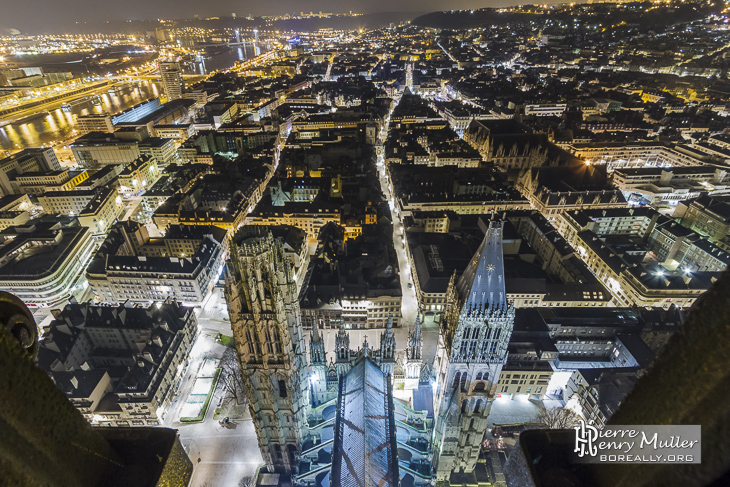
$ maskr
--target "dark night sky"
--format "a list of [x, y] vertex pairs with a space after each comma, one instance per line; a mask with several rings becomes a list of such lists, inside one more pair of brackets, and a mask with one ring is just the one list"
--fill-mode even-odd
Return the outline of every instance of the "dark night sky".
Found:
[[7, 33], [9, 29], [35, 32], [42, 31], [63, 32], [65, 27], [78, 21], [135, 20], [162, 18], [192, 18], [196, 13], [201, 17], [228, 15], [234, 12], [239, 16], [252, 15], [272, 15], [304, 11], [341, 13], [351, 10], [360, 13], [391, 12], [428, 12], [437, 10], [478, 8], [533, 3], [529, 1], [509, 0], [458, 0], [447, 2], [440, 0], [341, 0], [336, 2], [329, 0], [174, 0], [1, 0], [0, 34]]

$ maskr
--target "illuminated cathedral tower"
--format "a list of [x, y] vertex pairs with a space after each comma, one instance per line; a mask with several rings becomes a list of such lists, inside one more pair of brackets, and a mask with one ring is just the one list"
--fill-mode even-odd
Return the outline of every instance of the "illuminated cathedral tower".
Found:
[[437, 388], [434, 399], [434, 412], [436, 419], [433, 444], [435, 473], [438, 481], [447, 480], [452, 472], [471, 473], [475, 468], [491, 404], [492, 390], [507, 356], [507, 345], [513, 330], [515, 311], [506, 299], [502, 243], [503, 222], [491, 221], [483, 241], [459, 281], [452, 277], [447, 293], [447, 310], [441, 324], [437, 362]]
[[308, 432], [307, 415], [309, 407], [309, 382], [304, 338], [296, 286], [291, 270], [291, 266], [279, 243], [274, 240], [271, 233], [252, 228], [241, 232], [231, 241], [231, 253], [226, 280], [225, 292], [246, 395], [264, 461], [269, 471], [294, 472], [296, 467], [296, 458]]
[[393, 379], [394, 369], [396, 361], [396, 345], [395, 336], [392, 327], [392, 315], [389, 314], [386, 326], [386, 331], [381, 334], [380, 349], [380, 368], [384, 375]]
[[316, 324], [312, 329], [310, 337], [310, 364], [312, 371], [310, 378], [312, 397], [312, 406], [316, 407], [330, 399], [327, 393], [327, 381], [328, 367], [326, 359], [326, 353], [324, 345], [324, 339]]
[[351, 357], [349, 333], [347, 331], [343, 322], [341, 321], [339, 325], [338, 333], [336, 337], [336, 369], [338, 377], [345, 375], [351, 368]]
[[409, 331], [408, 342], [408, 346], [406, 350], [405, 373], [405, 388], [410, 390], [418, 388], [423, 363], [422, 356], [422, 340], [420, 319], [417, 315], [414, 329]]

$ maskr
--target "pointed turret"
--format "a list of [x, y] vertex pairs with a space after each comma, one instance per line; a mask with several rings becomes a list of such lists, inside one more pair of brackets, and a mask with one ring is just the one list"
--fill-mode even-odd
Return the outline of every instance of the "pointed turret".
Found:
[[365, 334], [364, 338], [363, 347], [361, 351], [362, 356], [368, 358], [366, 357], [370, 357], [370, 347], [367, 341], [367, 337]]
[[386, 331], [381, 335], [380, 352], [380, 358], [381, 360], [380, 367], [384, 374], [392, 377], [394, 372], [394, 367], [396, 359], [396, 342], [394, 333], [392, 327], [392, 314], [389, 313], [388, 319], [386, 325]]
[[346, 329], [344, 323], [340, 322], [339, 329], [336, 338], [336, 364], [338, 376], [340, 376], [346, 373], [350, 370], [350, 343], [349, 334]]
[[338, 358], [342, 355], [349, 354], [350, 347], [349, 334], [346, 329], [344, 323], [341, 322], [339, 326], [338, 333], [336, 337], [336, 346]]
[[485, 314], [491, 311], [506, 311], [508, 307], [506, 296], [505, 285], [502, 240], [503, 222], [490, 221], [488, 230], [481, 244], [457, 283], [457, 290], [463, 304], [462, 312], [469, 314]]
[[322, 332], [318, 331], [315, 326], [311, 331], [310, 338], [310, 365], [321, 364], [326, 364], [326, 354]]
[[329, 369], [327, 363], [323, 336], [315, 324], [310, 335], [310, 366], [312, 372], [310, 376], [310, 384], [312, 396], [312, 405], [317, 406], [330, 399], [327, 392], [327, 377]]
[[381, 341], [380, 345], [381, 359], [384, 360], [394, 360], [395, 358], [396, 345], [395, 336], [392, 327], [392, 314], [389, 313], [388, 319], [386, 325], [386, 331], [381, 334]]
[[415, 325], [413, 331], [409, 330], [408, 347], [406, 352], [408, 360], [421, 360], [422, 343], [421, 330], [420, 318], [418, 315], [416, 318]]
[[418, 389], [422, 366], [422, 343], [420, 317], [417, 315], [414, 328], [409, 330], [408, 341], [408, 345], [406, 349], [405, 372], [405, 389]]

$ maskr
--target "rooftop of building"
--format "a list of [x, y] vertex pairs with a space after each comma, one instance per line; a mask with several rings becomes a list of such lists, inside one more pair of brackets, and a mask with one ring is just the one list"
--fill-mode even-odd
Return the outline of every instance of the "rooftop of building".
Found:
[[658, 213], [655, 209], [647, 207], [628, 207], [626, 208], [587, 209], [573, 211], [566, 213], [576, 220], [582, 216], [585, 220], [595, 221], [602, 218], [642, 217], [650, 218]]
[[118, 255], [119, 249], [127, 243], [124, 233], [131, 235], [140, 230], [139, 224], [135, 222], [118, 222], [110, 231], [86, 269], [88, 274], [103, 275], [108, 273], [127, 272], [150, 273], [168, 273], [172, 275], [187, 275], [196, 273], [205, 266], [210, 264], [210, 260], [225, 240], [226, 230], [213, 226], [185, 225], [169, 225], [165, 237], [146, 240], [142, 245], [153, 243], [167, 239], [192, 239], [201, 242], [194, 254], [187, 257], [166, 256]]
[[20, 151], [1, 159], [0, 160], [0, 166], [1, 166], [13, 161], [17, 161], [31, 157], [32, 157], [51, 149], [35, 148], [27, 148]]
[[123, 126], [126, 125], [142, 125], [160, 120], [170, 115], [177, 110], [187, 110], [197, 103], [194, 100], [181, 98], [167, 102], [147, 113], [140, 114], [141, 116], [122, 121], [115, 122], [115, 125]]
[[539, 185], [554, 193], [561, 193], [595, 191], [609, 190], [609, 194], [613, 189], [608, 180], [606, 170], [604, 166], [589, 165], [583, 164], [573, 164], [568, 166], [549, 166], [530, 169], [531, 179], [537, 181]]
[[[187, 320], [192, 312], [192, 308], [184, 307], [175, 301], [169, 300], [158, 305], [147, 307], [133, 306], [129, 302], [118, 305], [97, 305], [90, 302], [79, 303], [74, 300], [62, 308], [53, 310], [54, 319], [44, 330], [41, 340], [38, 356], [38, 365], [47, 372], [51, 370], [56, 360], [65, 361], [75, 342], [85, 330], [98, 328], [112, 330], [132, 329], [137, 330], [152, 330], [162, 327], [169, 332], [174, 333], [183, 329]], [[142, 352], [136, 346], [132, 349], [117, 348], [113, 349], [94, 348], [90, 356], [107, 357], [125, 357]], [[109, 370], [110, 375], [118, 379], [128, 371], [126, 366], [115, 367], [100, 367], [95, 370]]]
[[537, 312], [548, 327], [554, 326], [569, 327], [573, 328], [578, 327], [617, 327], [631, 330], [640, 326], [642, 322], [639, 314], [634, 310], [630, 308], [588, 307], [542, 307], [537, 309]]
[[104, 132], [90, 132], [77, 138], [70, 145], [71, 148], [78, 147], [98, 146], [119, 145], [135, 145], [139, 143], [137, 140], [121, 140], [117, 138], [112, 134]]
[[7, 195], [0, 197], [0, 208], [4, 208], [14, 206], [21, 203], [23, 199], [28, 196], [22, 194], [10, 194], [12, 195]]
[[136, 171], [148, 164], [152, 163], [154, 160], [151, 156], [147, 155], [142, 155], [124, 167], [120, 173], [119, 172], [119, 177], [127, 177], [132, 175]]
[[117, 174], [121, 169], [121, 165], [110, 164], [108, 165], [103, 165], [98, 171], [90, 172], [89, 177], [76, 186], [82, 188], [88, 186], [93, 186], [99, 181], [105, 178], [109, 177], [113, 174]]
[[139, 146], [143, 148], [158, 148], [162, 147], [166, 145], [174, 144], [172, 139], [157, 137], [149, 137], [139, 142]]
[[57, 387], [71, 399], [88, 399], [108, 372], [106, 369], [93, 369], [89, 370], [65, 371], [55, 371], [50, 374], [52, 379]]
[[273, 206], [270, 193], [265, 193], [262, 197], [254, 210], [250, 215], [255, 216], [259, 215], [264, 217], [294, 215], [305, 215], [309, 214], [313, 216], [324, 213], [327, 214], [340, 214], [341, 206], [338, 202], [330, 202], [325, 196], [320, 193], [314, 200], [307, 202], [285, 201], [282, 206]]
[[715, 215], [724, 222], [730, 222], [730, 196], [725, 196], [717, 197], [704, 194], [688, 203], [690, 205], [699, 207]]
[[344, 241], [344, 228], [334, 223], [328, 223], [321, 228], [316, 254], [311, 259], [310, 277], [307, 288], [301, 290], [300, 299], [302, 307], [312, 308], [333, 305], [340, 306], [343, 300], [372, 298], [382, 296], [393, 296], [400, 297], [402, 293], [399, 276], [398, 262], [392, 242], [385, 238], [386, 232], [391, 229], [389, 225], [364, 225], [362, 234], [355, 238]]
[[16, 175], [15, 178], [17, 180], [42, 177], [47, 178], [51, 178], [60, 176], [68, 172], [70, 176], [77, 175], [82, 173], [85, 171], [75, 171], [72, 173], [67, 169], [61, 169], [63, 170], [41, 171], [31, 171], [25, 172], [21, 174]]
[[385, 487], [397, 486], [399, 482], [397, 451], [394, 428], [394, 417], [392, 391], [389, 382], [377, 366], [367, 358], [363, 358], [341, 379], [337, 414], [335, 421], [335, 445], [333, 449], [332, 474], [335, 484], [345, 487], [355, 487], [364, 484]]
[[55, 273], [70, 259], [76, 259], [75, 255], [71, 253], [75, 246], [86, 237], [89, 231], [86, 227], [66, 227], [62, 228], [60, 224], [48, 223], [35, 223], [28, 225], [10, 227], [0, 232], [0, 240], [4, 240], [0, 247], [0, 256], [10, 258], [0, 269], [0, 280], [17, 280], [28, 279], [36, 280]]
[[117, 197], [116, 192], [113, 188], [109, 187], [103, 187], [98, 190], [96, 194], [83, 209], [79, 214], [79, 216], [93, 215], [97, 213], [100, 208], [108, 199]]
[[76, 197], [80, 198], [87, 197], [92, 197], [98, 193], [94, 190], [68, 190], [64, 191], [46, 191], [38, 197], [47, 198], [61, 198]]
[[14, 219], [20, 215], [21, 215], [28, 212], [22, 211], [0, 211], [0, 219]]
[[650, 263], [643, 266], [634, 266], [628, 268], [628, 272], [647, 289], [651, 291], [663, 290], [672, 291], [696, 290], [703, 291], [709, 289], [719, 278], [723, 272], [702, 272], [698, 271], [687, 273], [680, 269], [673, 271], [669, 271], [664, 267], [656, 263]]
[[667, 168], [668, 167], [636, 167], [618, 168], [614, 169], [614, 176], [623, 175], [627, 177], [638, 176], [660, 176], [665, 173], [671, 173], [676, 176], [681, 175], [705, 175], [712, 176], [718, 169], [726, 171], [728, 169], [710, 165], [700, 165], [696, 166], [679, 166]]

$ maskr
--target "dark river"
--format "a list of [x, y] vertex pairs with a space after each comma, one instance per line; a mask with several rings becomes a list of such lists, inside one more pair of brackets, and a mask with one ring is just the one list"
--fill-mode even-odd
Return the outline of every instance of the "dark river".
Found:
[[253, 44], [245, 44], [244, 46], [228, 48], [224, 48], [221, 52], [204, 59], [201, 59], [195, 62], [185, 64], [185, 73], [190, 74], [208, 74], [214, 71], [226, 69], [233, 66], [236, 61], [249, 59], [255, 56]]

